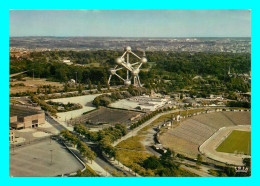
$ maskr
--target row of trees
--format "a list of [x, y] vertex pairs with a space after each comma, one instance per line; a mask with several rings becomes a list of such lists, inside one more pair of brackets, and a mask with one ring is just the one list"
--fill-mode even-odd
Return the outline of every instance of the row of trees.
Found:
[[97, 107], [102, 106], [107, 106], [113, 102], [114, 102], [120, 99], [125, 99], [131, 97], [131, 93], [130, 95], [129, 92], [125, 91], [121, 92], [114, 92], [109, 95], [110, 94], [103, 94], [99, 96], [98, 96], [94, 99], [92, 103]]
[[133, 129], [141, 125], [145, 122], [147, 121], [156, 115], [163, 112], [164, 111], [170, 110], [171, 109], [169, 106], [168, 108], [160, 109], [152, 112], [146, 115], [136, 122], [132, 124], [131, 123], [130, 129]]
[[247, 108], [251, 108], [251, 103], [243, 101], [231, 101], [229, 102], [228, 102], [226, 106], [231, 107], [240, 107]]
[[86, 158], [91, 161], [92, 164], [92, 160], [94, 160], [96, 156], [95, 152], [90, 149], [84, 142], [79, 139], [74, 135], [67, 130], [62, 130], [60, 134], [70, 143], [74, 145], [74, 148], [76, 145], [77, 151], [78, 149], [81, 154], [82, 155]]
[[[77, 103], [71, 103], [69, 102], [66, 104], [59, 102], [47, 101], [47, 104], [52, 105], [54, 109], [55, 109], [59, 112], [65, 112], [79, 109], [83, 108], [81, 104]], [[59, 109], [59, 107], [61, 107], [64, 109]]]
[[52, 106], [48, 104], [43, 100], [39, 99], [36, 95], [30, 94], [31, 98], [31, 100], [35, 103], [36, 103], [41, 106], [42, 109], [49, 112], [54, 115], [56, 115], [57, 111], [57, 110], [52, 107]]
[[154, 174], [154, 176], [167, 177], [187, 176], [196, 176], [186, 172], [181, 169], [180, 170], [179, 164], [178, 164], [174, 162], [175, 158], [175, 153], [169, 149], [167, 149], [167, 152], [162, 154], [160, 158], [158, 158], [155, 156], [151, 156], [144, 160], [141, 165], [147, 170], [152, 170], [152, 171]]
[[97, 107], [100, 106], [110, 106], [108, 105], [120, 99], [124, 99], [129, 98], [132, 96], [139, 96], [143, 94], [148, 93], [148, 90], [144, 88], [135, 87], [132, 85], [130, 85], [127, 90], [128, 91], [117, 92], [113, 92], [109, 95], [110, 94], [105, 94], [98, 96], [94, 99], [92, 103]]
[[121, 138], [123, 136], [127, 134], [127, 129], [125, 125], [121, 124], [117, 124], [113, 127], [106, 128], [97, 132], [89, 131], [89, 129], [85, 126], [81, 124], [76, 124], [74, 127], [74, 131], [83, 136], [87, 139], [98, 143], [100, 149], [105, 153], [111, 157], [115, 157], [116, 149], [110, 144], [117, 140]]

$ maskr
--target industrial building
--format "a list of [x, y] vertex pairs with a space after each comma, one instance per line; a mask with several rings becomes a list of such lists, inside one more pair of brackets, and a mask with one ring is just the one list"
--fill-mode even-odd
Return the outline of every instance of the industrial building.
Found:
[[143, 103], [145, 104], [141, 104], [136, 108], [146, 112], [153, 111], [155, 111], [158, 107], [159, 109], [159, 105], [148, 103]]
[[33, 107], [20, 105], [10, 104], [10, 118], [9, 123], [11, 124], [8, 126], [14, 129], [37, 128], [35, 127], [38, 127], [40, 125], [45, 123], [45, 114], [43, 110], [42, 111], [40, 107]]
[[138, 106], [135, 108], [137, 109], [148, 112], [149, 111], [154, 111], [162, 107], [166, 104], [171, 102], [168, 98], [162, 97], [164, 98], [157, 98], [151, 97], [147, 95], [142, 95], [144, 96], [137, 96], [129, 98], [129, 100], [134, 102], [138, 102]]

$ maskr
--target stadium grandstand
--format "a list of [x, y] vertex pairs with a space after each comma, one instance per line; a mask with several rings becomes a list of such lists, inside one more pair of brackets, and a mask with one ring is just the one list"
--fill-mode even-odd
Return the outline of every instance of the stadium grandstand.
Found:
[[192, 158], [196, 157], [199, 152], [199, 146], [201, 145], [217, 131], [223, 127], [235, 126], [240, 125], [251, 125], [251, 112], [224, 112], [217, 112], [206, 114], [197, 115], [183, 121], [176, 127], [167, 131], [167, 132], [160, 136], [160, 140], [163, 146], [171, 149], [178, 153], [181, 153]]

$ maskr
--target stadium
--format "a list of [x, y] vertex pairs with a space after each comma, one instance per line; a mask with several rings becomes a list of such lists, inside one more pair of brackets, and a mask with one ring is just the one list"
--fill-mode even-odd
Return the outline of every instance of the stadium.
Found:
[[198, 154], [202, 154], [205, 159], [232, 165], [243, 165], [242, 160], [244, 158], [250, 157], [251, 153], [250, 145], [251, 141], [251, 111], [247, 112], [242, 110], [237, 112], [231, 111], [216, 112], [198, 115], [186, 119], [172, 128], [160, 134], [159, 139], [160, 143], [165, 147], [173, 150], [177, 153], [184, 155], [191, 158], [196, 159]]

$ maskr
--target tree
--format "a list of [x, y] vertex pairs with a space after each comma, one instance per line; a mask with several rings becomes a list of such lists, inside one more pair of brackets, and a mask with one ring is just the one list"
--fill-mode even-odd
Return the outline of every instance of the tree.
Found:
[[87, 136], [89, 129], [88, 131], [88, 127], [87, 129], [83, 124], [75, 124], [74, 127], [74, 131], [80, 134], [85, 136], [86, 138], [86, 134]]
[[110, 86], [108, 82], [109, 81], [105, 79], [106, 86], [108, 90], [110, 90]]
[[92, 83], [90, 79], [88, 81], [88, 89], [91, 90], [92, 88]]
[[202, 158], [200, 154], [198, 154], [197, 157], [196, 163], [197, 165], [201, 165], [202, 161]]
[[136, 173], [139, 169], [139, 168], [138, 164], [134, 163], [134, 165], [133, 163], [131, 168], [134, 172], [136, 177]]
[[153, 169], [151, 170], [157, 169], [162, 167], [162, 165], [157, 157], [153, 156], [150, 156], [150, 157], [146, 159], [143, 163], [143, 167], [147, 169]]
[[251, 166], [251, 158], [245, 158], [243, 159], [243, 163], [246, 167], [250, 168]]
[[63, 65], [59, 65], [57, 69], [55, 69], [55, 78], [60, 81], [63, 82], [67, 81], [68, 79], [67, 75], [68, 69], [69, 68]]
[[79, 82], [78, 89], [78, 93], [82, 93], [82, 86]]
[[95, 152], [94, 152], [82, 141], [78, 141], [77, 149], [79, 150], [81, 154], [89, 160], [91, 160], [91, 164], [93, 159], [94, 160], [96, 156]]
[[224, 167], [224, 172], [227, 176], [234, 177], [236, 174], [235, 168], [231, 167]]
[[65, 138], [69, 135], [69, 131], [67, 130], [61, 130], [60, 134]]
[[83, 175], [82, 171], [79, 169], [78, 170], [76, 176], [78, 177], [82, 177]]
[[97, 90], [100, 91], [101, 91], [101, 85], [99, 81], [98, 84]]
[[122, 135], [123, 136], [127, 134], [127, 129], [126, 125], [122, 124], [117, 124], [116, 123], [115, 128], [120, 130]]
[[160, 158], [160, 159], [162, 162], [174, 160], [173, 159], [175, 155], [175, 152], [170, 150], [169, 148], [165, 149], [167, 150], [166, 153], [163, 153]]
[[51, 85], [49, 85], [49, 89], [48, 92], [50, 95], [53, 91]]
[[95, 152], [94, 152], [89, 148], [88, 147], [88, 151], [87, 155], [88, 159], [92, 160], [91, 161], [91, 165], [92, 163], [92, 161], [95, 160], [96, 155]]
[[98, 141], [98, 136], [97, 132], [95, 132], [89, 131], [88, 136], [89, 134], [89, 140], [94, 141]]
[[64, 87], [64, 92], [68, 92], [69, 91], [67, 82], [65, 82]]
[[155, 176], [155, 173], [150, 169], [149, 168], [146, 172], [146, 175], [144, 176], [153, 177]]
[[79, 140], [76, 136], [72, 135], [71, 138], [70, 142], [71, 140], [71, 142], [74, 146], [74, 147], [78, 144]]

